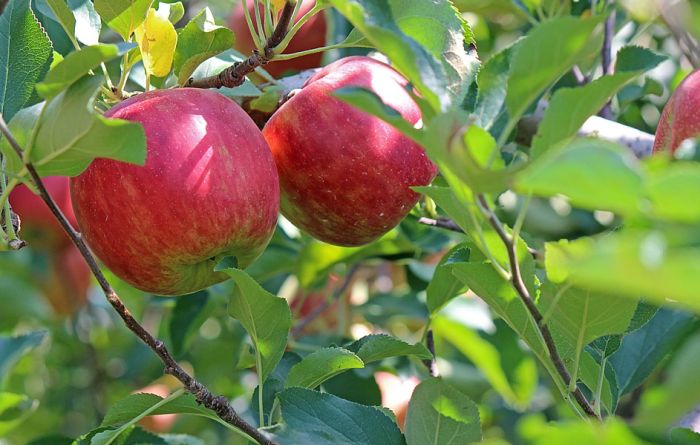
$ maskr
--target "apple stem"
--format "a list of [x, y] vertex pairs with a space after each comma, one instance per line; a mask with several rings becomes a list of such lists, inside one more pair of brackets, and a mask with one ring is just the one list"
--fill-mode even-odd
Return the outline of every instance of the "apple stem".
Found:
[[551, 360], [565, 385], [570, 387], [575, 400], [587, 415], [599, 419], [601, 418], [594, 410], [585, 396], [572, 380], [571, 376], [562, 359], [557, 349], [549, 327], [543, 321], [543, 317], [530, 294], [523, 280], [517, 253], [517, 239], [507, 233], [506, 229], [491, 208], [484, 194], [479, 194], [476, 201], [480, 209], [505, 246], [507, 250], [510, 267], [511, 284], [514, 289], [524, 304], [539, 331], [547, 349]]
[[[95, 258], [83, 240], [81, 235], [73, 228], [48, 192], [34, 166], [29, 162], [25, 160], [25, 167], [36, 187], [42, 199], [57, 219], [74, 244], [79, 250], [104, 293], [108, 301], [122, 319], [127, 327], [141, 339], [148, 347], [154, 351], [165, 365], [165, 373], [173, 376], [181, 382], [186, 390], [196, 398], [197, 402], [214, 411], [221, 419], [242, 431], [262, 445], [277, 445], [273, 441], [242, 418], [231, 405], [226, 397], [214, 395], [201, 383], [196, 380], [181, 367], [168, 350], [164, 343], [153, 336], [136, 320], [114, 290], [100, 269]], [[24, 159], [24, 151], [8, 128], [4, 118], [0, 112], [0, 130], [20, 159]]]
[[[266, 64], [275, 56], [275, 48], [283, 41], [289, 30], [290, 23], [295, 10], [295, 5], [286, 1], [277, 24], [267, 41], [262, 51], [256, 49], [250, 57], [243, 61], [235, 64], [216, 75], [200, 79], [190, 78], [183, 86], [195, 88], [219, 88], [223, 87], [232, 88], [242, 85], [247, 75], [251, 73], [257, 68]], [[255, 12], [259, 15], [257, 7]]]

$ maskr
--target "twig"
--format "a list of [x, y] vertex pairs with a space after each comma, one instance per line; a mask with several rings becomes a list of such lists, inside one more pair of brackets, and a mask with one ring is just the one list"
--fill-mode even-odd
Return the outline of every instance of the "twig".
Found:
[[427, 349], [431, 352], [432, 358], [424, 360], [423, 362], [433, 377], [439, 377], [439, 371], [437, 367], [434, 341], [434, 337], [432, 329], [428, 329], [425, 340]]
[[[180, 381], [188, 392], [192, 393], [199, 403], [212, 410], [223, 420], [239, 429], [262, 445], [276, 445], [272, 441], [241, 417], [237, 413], [224, 396], [213, 395], [204, 385], [197, 381], [180, 366], [169, 352], [164, 343], [153, 336], [136, 320], [113, 289], [97, 264], [96, 260], [78, 232], [71, 225], [51, 197], [32, 163], [27, 163], [25, 166], [37, 188], [42, 199], [50, 209], [72, 241], [81, 253], [104, 293], [108, 301], [117, 312], [127, 327], [158, 355], [165, 365], [165, 373], [172, 375]], [[24, 159], [24, 152], [8, 128], [4, 119], [0, 113], [0, 130], [20, 159]]]
[[321, 304], [316, 307], [293, 327], [291, 333], [294, 338], [298, 337], [303, 332], [304, 328], [311, 323], [321, 314], [333, 304], [341, 298], [350, 285], [355, 274], [359, 268], [359, 265], [354, 265], [348, 272], [340, 286], [335, 290], [331, 298], [326, 300]]
[[[511, 283], [523, 302], [539, 329], [552, 361], [554, 365], [566, 386], [570, 385], [571, 377], [557, 349], [550, 330], [546, 324], [542, 323], [543, 317], [533, 300], [523, 280], [517, 255], [515, 240], [508, 233], [489, 205], [484, 195], [479, 194], [477, 200], [489, 223], [497, 233], [507, 249], [511, 272]], [[599, 418], [582, 392], [577, 386], [573, 392], [573, 396], [584, 412], [590, 416]]]
[[184, 86], [196, 88], [219, 88], [223, 87], [232, 88], [239, 86], [244, 82], [246, 76], [254, 71], [256, 68], [264, 65], [271, 61], [275, 54], [274, 50], [282, 41], [288, 32], [289, 26], [295, 7], [295, 3], [287, 2], [286, 1], [278, 22], [272, 34], [267, 41], [262, 54], [259, 50], [254, 50], [252, 55], [245, 60], [235, 64], [216, 75], [197, 80], [190, 78]]
[[[603, 75], [608, 75], [613, 73], [612, 58], [612, 41], [614, 34], [616, 15], [616, 11], [613, 9], [606, 20], [604, 28], [604, 37], [602, 49], [602, 65]], [[608, 101], [600, 111], [600, 116], [606, 119], [612, 119], [613, 115], [610, 101]]]
[[[459, 233], [465, 233], [459, 225], [455, 222], [449, 218], [445, 217], [440, 217], [436, 219], [429, 218], [425, 217], [420, 217], [417, 223], [435, 227]], [[528, 250], [531, 255], [537, 260], [543, 260], [544, 256], [541, 252], [533, 248], [528, 246]]]

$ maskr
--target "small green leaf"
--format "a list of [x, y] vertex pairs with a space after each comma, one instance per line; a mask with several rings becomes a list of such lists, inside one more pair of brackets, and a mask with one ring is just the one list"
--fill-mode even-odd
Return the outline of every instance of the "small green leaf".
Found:
[[330, 347], [318, 350], [304, 357], [302, 361], [292, 367], [285, 383], [285, 387], [291, 387], [295, 386], [313, 389], [325, 381], [347, 370], [352, 369], [363, 368], [365, 364], [359, 357], [347, 349], [336, 347]]
[[481, 337], [473, 330], [462, 324], [439, 315], [433, 321], [432, 325], [435, 335], [448, 341], [473, 363], [483, 374], [496, 392], [501, 395], [506, 402], [517, 409], [524, 409], [529, 403], [533, 395], [537, 375], [535, 362], [531, 360], [521, 361], [518, 372], [511, 374], [515, 378], [512, 382], [506, 372], [501, 353], [497, 347]]
[[414, 391], [409, 405], [406, 422], [406, 439], [408, 445], [438, 444], [443, 445], [459, 445], [477, 442], [481, 440], [481, 427], [478, 407], [469, 397], [440, 379], [436, 378], [431, 378], [418, 385]]
[[205, 309], [209, 300], [210, 294], [206, 291], [202, 291], [192, 294], [178, 297], [172, 312], [172, 316], [169, 325], [170, 337], [172, 341], [172, 351], [175, 356], [178, 356], [185, 352], [187, 345], [207, 317], [208, 313]]
[[95, 9], [110, 28], [116, 32], [127, 42], [138, 26], [144, 22], [149, 8], [153, 0], [94, 0], [94, 5]]
[[465, 262], [469, 261], [471, 250], [463, 244], [459, 244], [451, 249], [447, 254], [445, 254], [436, 267], [434, 275], [426, 290], [427, 298], [427, 305], [431, 314], [435, 313], [451, 300], [462, 293], [466, 292], [467, 287], [452, 274], [451, 266], [456, 263]]
[[178, 41], [174, 57], [174, 71], [178, 78], [178, 84], [184, 85], [198, 66], [204, 61], [226, 50], [230, 49], [234, 41], [234, 35], [229, 29], [215, 24], [215, 20], [209, 8], [205, 8], [182, 29], [178, 33]]
[[639, 202], [643, 192], [643, 176], [637, 160], [629, 150], [615, 144], [592, 138], [584, 138], [575, 140], [564, 147], [549, 152], [521, 171], [516, 180], [516, 188], [523, 193], [538, 196], [549, 197], [561, 194], [566, 196], [574, 206], [594, 210], [608, 210], [624, 215], [636, 215], [640, 212]]
[[59, 23], [63, 28], [69, 37], [74, 37], [76, 25], [76, 19], [65, 0], [46, 0], [47, 3], [56, 17]]
[[0, 437], [5, 437], [11, 431], [16, 428], [28, 417], [36, 410], [39, 404], [37, 401], [29, 399], [27, 396], [23, 395], [4, 392], [0, 392]]
[[567, 16], [546, 21], [535, 27], [518, 46], [513, 56], [507, 86], [506, 106], [511, 119], [519, 118], [530, 105], [549, 87], [575, 64], [597, 53], [602, 43], [602, 35], [595, 31], [602, 21], [601, 17], [583, 19]]
[[696, 163], [672, 163], [662, 169], [650, 171], [648, 175], [647, 188], [647, 195], [651, 202], [651, 212], [653, 216], [661, 219], [686, 223], [695, 223], [700, 221], [700, 203], [696, 198], [700, 193], [700, 166]]
[[258, 356], [258, 372], [263, 380], [271, 373], [282, 357], [287, 344], [287, 340], [292, 321], [291, 311], [285, 299], [277, 297], [266, 291], [248, 275], [241, 270], [232, 268], [222, 270], [233, 278], [237, 285], [234, 291], [229, 304], [229, 315], [239, 320], [250, 336]]
[[54, 97], [87, 74], [89, 71], [97, 67], [102, 63], [111, 60], [119, 55], [119, 48], [115, 45], [101, 45], [87, 46], [82, 48], [69, 54], [61, 61], [51, 68], [42, 82], [36, 85], [37, 92], [42, 98], [47, 99]]
[[38, 347], [47, 335], [47, 331], [35, 331], [14, 337], [0, 336], [0, 381], [9, 375], [11, 369], [20, 358], [35, 348]]
[[404, 439], [396, 423], [379, 408], [362, 405], [344, 400], [338, 397], [303, 388], [294, 387], [287, 389], [278, 395], [280, 402], [284, 425], [276, 433], [277, 439], [286, 444], [343, 445], [405, 445]]
[[432, 359], [432, 354], [421, 342], [413, 345], [391, 336], [383, 334], [376, 334], [363, 337], [346, 346], [347, 349], [353, 352], [366, 364], [392, 357], [405, 356], [414, 356], [420, 359]]
[[0, 18], [0, 111], [5, 121], [9, 122], [31, 97], [35, 84], [43, 75], [49, 67], [52, 54], [51, 42], [40, 24], [31, 9], [29, 0], [11, 0], [6, 6]]

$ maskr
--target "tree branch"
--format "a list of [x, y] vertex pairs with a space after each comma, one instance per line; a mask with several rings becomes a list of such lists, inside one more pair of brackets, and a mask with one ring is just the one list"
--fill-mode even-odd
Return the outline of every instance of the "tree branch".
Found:
[[267, 41], [262, 54], [258, 50], [254, 50], [252, 55], [245, 60], [235, 64], [216, 75], [197, 80], [190, 78], [184, 86], [196, 88], [219, 88], [223, 87], [232, 88], [239, 86], [244, 82], [247, 75], [253, 72], [256, 68], [264, 65], [271, 61], [275, 55], [274, 50], [282, 41], [288, 32], [291, 19], [295, 8], [295, 3], [286, 1], [277, 24], [272, 34]]
[[[533, 300], [523, 280], [517, 255], [516, 241], [508, 233], [489, 205], [484, 195], [480, 194], [477, 198], [479, 206], [485, 214], [489, 222], [507, 248], [511, 273], [511, 283], [523, 302], [539, 329], [551, 359], [567, 388], [571, 382], [571, 377], [557, 349], [550, 330], [547, 325], [543, 323], [543, 317]], [[579, 388], [575, 387], [573, 394], [574, 398], [588, 416], [599, 418]]]
[[423, 362], [432, 377], [439, 377], [439, 371], [437, 367], [436, 358], [433, 329], [429, 329], [426, 334], [425, 342], [427, 348], [431, 354], [433, 358], [424, 360]]
[[[170, 353], [163, 342], [151, 335], [133, 316], [113, 289], [97, 264], [96, 260], [78, 232], [70, 224], [48, 192], [34, 166], [30, 163], [26, 163], [26, 168], [37, 188], [41, 197], [82, 255], [103, 291], [108, 301], [117, 312], [129, 329], [135, 334], [150, 348], [154, 351], [165, 365], [165, 373], [173, 375], [182, 383], [186, 390], [192, 394], [199, 403], [212, 410], [223, 420], [239, 429], [262, 445], [276, 445], [272, 441], [241, 417], [237, 413], [224, 396], [213, 395], [204, 385], [197, 381], [181, 367]], [[0, 113], [0, 130], [19, 157], [24, 160], [24, 152], [8, 128], [4, 119]]]
[[296, 338], [301, 334], [305, 327], [311, 323], [321, 314], [342, 297], [350, 285], [355, 274], [359, 268], [359, 265], [354, 265], [348, 272], [340, 286], [336, 288], [331, 298], [326, 300], [321, 304], [316, 307], [293, 327], [291, 332], [292, 336]]

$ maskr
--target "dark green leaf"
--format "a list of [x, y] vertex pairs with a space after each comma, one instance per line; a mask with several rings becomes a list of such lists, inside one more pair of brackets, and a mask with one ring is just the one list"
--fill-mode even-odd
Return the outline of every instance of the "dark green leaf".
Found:
[[325, 381], [347, 370], [364, 367], [363, 360], [352, 352], [346, 349], [337, 347], [330, 347], [317, 350], [304, 357], [302, 361], [292, 367], [285, 383], [285, 387], [294, 387], [315, 388]]
[[175, 304], [169, 326], [170, 337], [172, 342], [172, 351], [175, 356], [180, 356], [185, 350], [188, 341], [202, 324], [207, 316], [204, 310], [209, 300], [209, 293], [205, 290], [188, 295], [178, 297]]
[[451, 268], [452, 264], [462, 262], [468, 261], [471, 253], [470, 249], [464, 245], [460, 244], [451, 249], [440, 261], [435, 270], [435, 273], [426, 290], [427, 298], [427, 305], [431, 314], [435, 313], [451, 300], [467, 290], [466, 286], [452, 274]]
[[429, 351], [423, 344], [419, 343], [411, 345], [397, 338], [382, 334], [367, 335], [345, 347], [353, 352], [366, 364], [392, 357], [413, 355], [421, 359], [431, 359], [432, 355]]
[[0, 111], [5, 121], [9, 122], [31, 97], [35, 84], [43, 75], [49, 67], [52, 51], [51, 42], [30, 8], [30, 0], [11, 0], [5, 7], [4, 11], [0, 17]]
[[404, 445], [405, 441], [397, 425], [380, 409], [350, 402], [331, 395], [301, 388], [289, 388], [278, 395], [281, 404], [282, 414], [285, 424], [283, 428], [277, 432], [277, 438], [285, 444], [344, 445]]
[[15, 337], [8, 337], [4, 336], [0, 337], [0, 380], [9, 375], [10, 370], [20, 358], [35, 348], [38, 347], [47, 335], [47, 331], [35, 331]]

